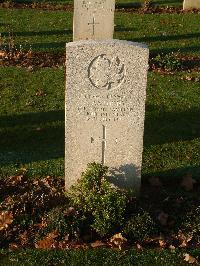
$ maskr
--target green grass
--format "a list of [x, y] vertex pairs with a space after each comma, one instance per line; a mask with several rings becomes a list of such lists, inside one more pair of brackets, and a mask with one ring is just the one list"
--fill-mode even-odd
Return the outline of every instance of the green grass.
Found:
[[[198, 18], [199, 14], [193, 14], [189, 13], [183, 14], [143, 14], [136, 14], [116, 13], [115, 18], [115, 23], [116, 25], [114, 38], [146, 43], [149, 47], [151, 52], [156, 53], [167, 53], [173, 51], [179, 51], [184, 54], [198, 55], [200, 50], [200, 39]], [[5, 39], [8, 39], [9, 32], [13, 32], [15, 45], [21, 45], [28, 50], [31, 46], [35, 50], [57, 52], [64, 51], [66, 42], [72, 41], [72, 13], [61, 11], [50, 11], [32, 10], [0, 9], [0, 32]]]
[[[42, 250], [25, 250], [14, 252], [5, 251], [1, 250], [0, 264], [3, 265], [9, 266], [13, 265], [18, 266], [18, 265], [29, 266], [46, 265], [44, 266], [57, 265], [64, 265], [77, 266], [81, 265], [90, 266], [88, 265], [101, 266], [105, 265], [108, 266], [114, 265], [125, 266], [133, 265], [150, 266], [180, 266], [189, 265], [184, 260], [184, 251], [176, 250], [177, 251], [163, 250], [164, 251], [147, 250], [143, 252], [137, 252], [133, 249], [127, 252], [116, 251], [107, 249], [98, 249], [96, 250], [86, 250], [88, 251], [80, 250], [76, 251], [52, 250], [40, 251]], [[198, 259], [200, 256], [199, 250], [189, 250], [188, 252], [196, 258]]]
[[[198, 176], [200, 172], [199, 166], [200, 136], [199, 134], [200, 130], [199, 118], [200, 114], [199, 109], [200, 98], [199, 93], [199, 84], [182, 80], [180, 79], [188, 74], [183, 73], [167, 76], [157, 75], [153, 73], [149, 73], [147, 96], [146, 109], [145, 134], [144, 142], [145, 146], [143, 161], [143, 174], [159, 174], [163, 173], [169, 176], [180, 175], [191, 171], [196, 176]], [[197, 73], [193, 75], [199, 75]]]
[[[39, 173], [44, 176], [49, 173], [50, 174], [58, 175], [63, 174], [64, 154], [64, 99], [64, 69], [57, 70], [49, 69], [38, 71], [32, 74], [24, 69], [10, 68], [0, 68], [2, 81], [0, 94], [1, 100], [0, 115], [1, 113], [0, 124], [0, 131], [1, 139], [0, 144], [0, 170], [3, 175], [15, 173], [15, 169], [28, 165], [29, 173], [33, 176]], [[46, 96], [36, 96], [38, 89], [43, 90]]]
[[[20, 69], [12, 67], [0, 68], [1, 84], [0, 97], [1, 101], [0, 110], [0, 172], [1, 176], [10, 175], [14, 173], [22, 167], [27, 168], [30, 176], [43, 176], [47, 175], [64, 176], [64, 69], [43, 69], [38, 71], [30, 72], [24, 69]], [[200, 160], [199, 152], [200, 148], [200, 143], [199, 104], [200, 100], [199, 89], [199, 84], [194, 82], [181, 80], [186, 74], [180, 73], [173, 76], [169, 75], [164, 76], [150, 72], [148, 80], [144, 142], [145, 146], [143, 160], [143, 175], [153, 175], [157, 174], [167, 176], [172, 176], [186, 173], [190, 170], [195, 176], [199, 176], [200, 170], [199, 168]], [[36, 96], [37, 90], [41, 90], [47, 95], [41, 96]]]

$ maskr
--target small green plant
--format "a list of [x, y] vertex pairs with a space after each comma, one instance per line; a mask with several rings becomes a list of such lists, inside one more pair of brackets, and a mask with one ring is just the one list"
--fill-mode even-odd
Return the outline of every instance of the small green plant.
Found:
[[87, 216], [91, 216], [91, 227], [101, 236], [109, 235], [117, 231], [118, 228], [123, 225], [124, 218], [124, 214], [126, 207], [126, 195], [122, 192], [111, 186], [111, 185], [105, 178], [108, 171], [107, 167], [97, 163], [90, 163], [85, 173], [83, 173], [81, 178], [76, 185], [72, 187], [68, 195], [70, 199], [70, 204], [76, 208], [80, 210]]
[[53, 209], [46, 214], [45, 220], [46, 226], [42, 231], [42, 235], [45, 235], [53, 231], [55, 231], [60, 234], [58, 235], [62, 238], [66, 236], [70, 238], [71, 239], [77, 239], [79, 236], [80, 228], [83, 220], [79, 213], [74, 208], [70, 207], [63, 206], [61, 207], [57, 207]]
[[128, 239], [132, 241], [143, 241], [147, 239], [155, 230], [155, 226], [154, 222], [148, 212], [144, 211], [139, 213], [138, 213], [131, 217], [126, 224], [123, 230], [123, 231], [127, 236]]
[[156, 67], [171, 71], [179, 70], [181, 67], [181, 61], [178, 57], [178, 54], [176, 54], [172, 52], [173, 53], [165, 54], [158, 54], [152, 61], [152, 62], [155, 68]]

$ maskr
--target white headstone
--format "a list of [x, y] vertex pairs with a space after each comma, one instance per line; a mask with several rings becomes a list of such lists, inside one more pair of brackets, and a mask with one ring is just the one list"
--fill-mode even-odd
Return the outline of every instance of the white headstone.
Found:
[[200, 9], [200, 0], [184, 0], [183, 4], [183, 8], [184, 10], [189, 9]]
[[73, 33], [73, 41], [84, 40], [88, 40], [92, 39], [96, 40], [111, 39], [113, 38], [114, 26], [114, 20], [115, 0], [74, 0], [74, 4]]
[[66, 44], [66, 58], [67, 62], [66, 77], [66, 104], [65, 108], [66, 114], [65, 119], [65, 166], [66, 188], [69, 188], [73, 184], [81, 177], [81, 173], [86, 169], [88, 163], [97, 162], [107, 165], [111, 170], [111, 181], [117, 186], [126, 188], [131, 187], [138, 189], [140, 188], [143, 141], [145, 103], [148, 61], [148, 48], [141, 44], [124, 41], [115, 40], [111, 41], [80, 41]]

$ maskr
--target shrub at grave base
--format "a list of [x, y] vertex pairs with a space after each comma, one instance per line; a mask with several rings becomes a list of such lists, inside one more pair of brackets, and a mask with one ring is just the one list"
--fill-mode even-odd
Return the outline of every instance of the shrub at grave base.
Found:
[[78, 181], [76, 185], [72, 187], [68, 193], [70, 200], [70, 204], [79, 210], [80, 210], [87, 216], [91, 216], [92, 220], [91, 227], [101, 236], [110, 235], [117, 231], [123, 223], [127, 200], [126, 195], [122, 192], [111, 186], [107, 180], [105, 179], [108, 169], [107, 167], [100, 164], [94, 163], [88, 164], [88, 168], [85, 173], [82, 174], [82, 178]]
[[155, 230], [155, 226], [154, 222], [148, 212], [143, 211], [143, 212], [137, 214], [129, 219], [123, 230], [123, 231], [127, 236], [127, 238], [131, 241], [139, 241], [141, 242], [147, 239]]

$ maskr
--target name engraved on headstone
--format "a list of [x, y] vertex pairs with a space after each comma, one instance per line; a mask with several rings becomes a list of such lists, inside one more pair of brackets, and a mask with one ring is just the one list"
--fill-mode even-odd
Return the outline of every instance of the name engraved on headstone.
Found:
[[80, 115], [84, 115], [83, 116], [86, 121], [93, 120], [105, 122], [104, 121], [108, 122], [117, 121], [118, 121], [125, 117], [131, 116], [133, 111], [134, 111], [134, 105], [135, 99], [133, 98], [132, 97], [131, 93], [126, 92], [127, 94], [126, 96], [117, 94], [98, 95], [86, 94], [84, 95], [86, 102], [81, 102], [83, 103], [78, 106], [78, 111]]

